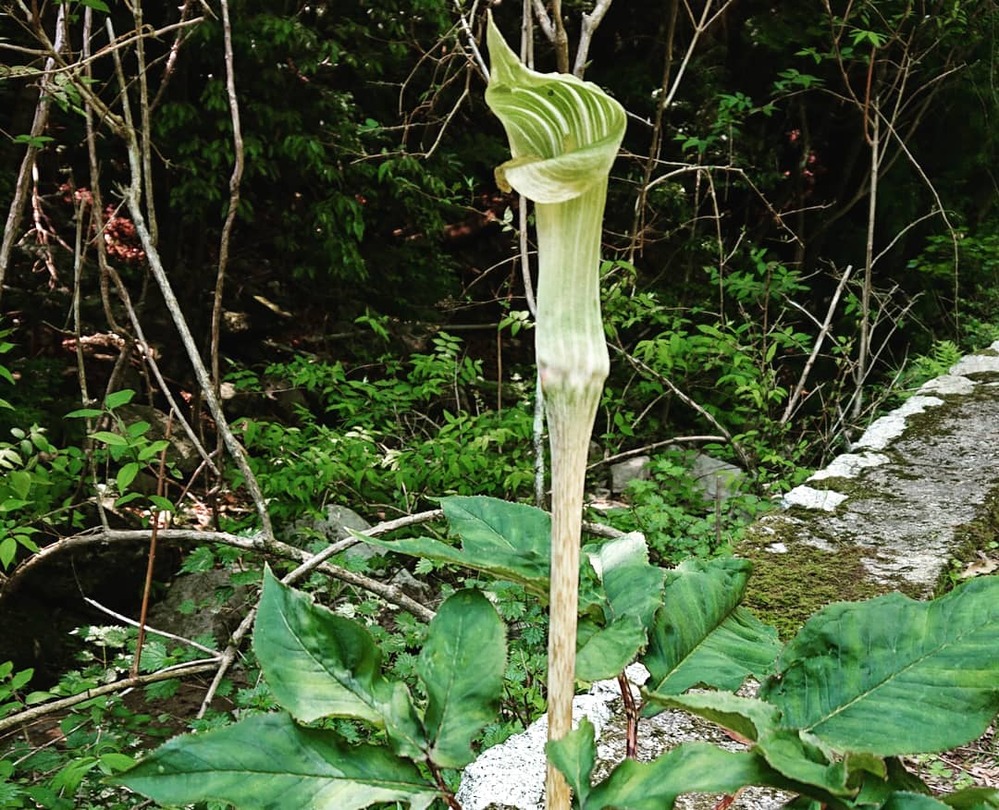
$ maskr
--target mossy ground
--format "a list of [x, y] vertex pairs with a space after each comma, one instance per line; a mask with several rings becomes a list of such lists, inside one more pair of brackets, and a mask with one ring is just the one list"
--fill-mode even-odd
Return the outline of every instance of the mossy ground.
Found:
[[965, 580], [962, 574], [968, 570], [968, 566], [986, 560], [999, 560], [999, 485], [988, 496], [973, 520], [955, 530], [954, 552], [949, 566], [942, 571], [933, 594], [940, 596]]
[[783, 554], [766, 549], [781, 540], [778, 536], [762, 530], [752, 532], [736, 551], [736, 555], [752, 560], [754, 568], [743, 604], [754, 612], [765, 622], [776, 628], [782, 640], [789, 640], [810, 616], [826, 605], [840, 601], [857, 601], [874, 597], [889, 591], [892, 587], [870, 580], [862, 562], [864, 557], [870, 556], [870, 550], [847, 543], [840, 544], [828, 551], [803, 543], [787, 542]]

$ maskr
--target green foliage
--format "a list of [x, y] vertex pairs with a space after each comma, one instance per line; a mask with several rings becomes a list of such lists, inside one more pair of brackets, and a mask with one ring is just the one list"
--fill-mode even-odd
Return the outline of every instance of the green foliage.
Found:
[[356, 534], [357, 539], [400, 553], [452, 564], [479, 571], [522, 585], [539, 597], [546, 597], [550, 568], [550, 518], [548, 514], [533, 507], [478, 497], [448, 497], [440, 500], [445, 515], [462, 541], [459, 549], [431, 538], [406, 539], [387, 541]]
[[[776, 771], [781, 781], [795, 783], [797, 793], [841, 808], [870, 804], [885, 807], [918, 802], [903, 793], [929, 794], [929, 789], [901, 767], [896, 757], [903, 754], [942, 751], [980, 737], [999, 709], [998, 664], [990, 651], [999, 630], [996, 596], [999, 592], [999, 577], [976, 579], [935, 601], [920, 603], [896, 593], [865, 602], [833, 604], [814, 615], [780, 654], [775, 672], [763, 682], [758, 700], [723, 692], [673, 697], [649, 691], [649, 707], [681, 707], [739, 733], [755, 743], [749, 752]], [[978, 806], [993, 806], [999, 799], [997, 791], [983, 791], [972, 801]], [[771, 775], [756, 784], [780, 785]], [[943, 799], [960, 805], [961, 793]]]
[[897, 388], [903, 395], [914, 393], [921, 385], [930, 380], [947, 373], [950, 368], [960, 360], [964, 353], [952, 340], [941, 340], [935, 342], [928, 353], [919, 355], [912, 359], [904, 368], [897, 384]]
[[[102, 784], [102, 779], [134, 765], [134, 758], [125, 752], [134, 748], [141, 733], [149, 734], [150, 717], [125, 710], [117, 698], [101, 697], [78, 704], [49, 728], [48, 733], [60, 741], [58, 746], [36, 744], [31, 732], [8, 741], [0, 751], [0, 806], [7, 808], [45, 808], [49, 810], [124, 810], [131, 805], [126, 791]], [[99, 685], [100, 680], [93, 668], [93, 679], [80, 673], [67, 674], [62, 684], [49, 692], [22, 693], [33, 673], [29, 670], [13, 673], [9, 662], [0, 666], [0, 717], [16, 713], [69, 690], [81, 690]]]
[[[286, 520], [328, 502], [381, 504], [410, 513], [432, 496], [450, 493], [469, 495], [479, 492], [514, 497], [527, 495], [533, 480], [531, 445], [532, 417], [525, 390], [520, 390], [521, 403], [498, 412], [481, 404], [481, 364], [467, 357], [459, 340], [442, 332], [433, 338], [433, 351], [413, 354], [405, 364], [386, 356], [380, 365], [353, 372], [341, 363], [324, 363], [304, 358], [267, 368], [264, 377], [301, 392], [310, 409], [298, 409], [298, 424], [290, 426], [273, 421], [241, 420], [242, 435], [253, 456], [251, 462], [266, 495], [274, 498], [274, 516]], [[234, 377], [244, 391], [266, 390], [270, 385], [245, 371]]]
[[105, 398], [103, 409], [85, 408], [69, 412], [64, 418], [96, 420], [98, 425], [106, 425], [108, 429], [93, 430], [87, 437], [104, 451], [97, 453], [97, 464], [104, 467], [104, 473], [108, 482], [112, 482], [117, 496], [113, 502], [116, 509], [143, 498], [156, 510], [174, 512], [175, 506], [167, 497], [154, 494], [146, 495], [131, 488], [137, 477], [143, 471], [155, 478], [159, 473], [160, 460], [164, 460], [164, 473], [174, 478], [180, 478], [180, 473], [172, 459], [167, 460], [165, 454], [171, 443], [166, 438], [153, 439], [151, 423], [141, 418], [125, 418], [124, 411], [134, 398], [136, 392], [130, 389], [123, 389], [110, 394]]
[[655, 454], [649, 465], [649, 479], [631, 481], [625, 493], [629, 506], [604, 511], [606, 521], [622, 531], [640, 531], [647, 540], [655, 562], [675, 564], [689, 558], [702, 558], [724, 553], [738, 543], [744, 528], [754, 518], [772, 507], [769, 502], [750, 492], [738, 490], [717, 502], [708, 500], [691, 473], [691, 454], [675, 450]]
[[964, 350], [979, 350], [999, 339], [999, 324], [996, 317], [999, 292], [999, 237], [994, 220], [987, 219], [977, 228], [953, 235], [943, 234], [929, 237], [922, 253], [908, 263], [908, 269], [926, 278], [941, 294], [952, 295], [955, 283], [959, 283], [961, 296], [958, 328], [951, 338]]
[[[233, 29], [234, 64], [252, 80], [238, 81], [245, 163], [240, 204], [240, 249], [234, 260], [260, 268], [272, 267], [293, 297], [320, 299], [342, 314], [373, 303], [382, 311], [407, 311], [431, 305], [450, 290], [450, 279], [442, 270], [451, 263], [439, 239], [455, 200], [451, 187], [459, 179], [453, 162], [443, 159], [422, 161], [409, 154], [392, 127], [400, 123], [398, 89], [405, 81], [420, 84], [429, 78], [412, 65], [412, 42], [432, 44], [452, 26], [449, 16], [439, 3], [381, 4], [376, 10], [355, 3], [331, 13], [323, 5], [302, 9], [289, 5], [253, 2], [240, 7]], [[179, 221], [167, 226], [215, 242], [228, 198], [226, 185], [218, 180], [230, 174], [234, 159], [231, 127], [222, 61], [221, 23], [209, 19], [192, 30], [184, 68], [195, 81], [171, 84], [154, 120], [157, 142], [163, 144], [170, 175], [170, 206]]]
[[[620, 442], [637, 436], [656, 437], [667, 431], [666, 423], [679, 420], [667, 409], [675, 386], [692, 398], [743, 444], [759, 465], [764, 478], [783, 479], [803, 462], [804, 447], [782, 415], [790, 393], [788, 367], [803, 366], [814, 341], [789, 302], [809, 289], [800, 272], [777, 261], [761, 248], [738, 254], [738, 265], [721, 272], [713, 265], [703, 269], [717, 296], [717, 309], [670, 307], [663, 296], [650, 292], [632, 296], [627, 292], [634, 280], [628, 265], [607, 266], [607, 272], [625, 271], [604, 290], [605, 325], [612, 341], [627, 346], [633, 360], [627, 378], [616, 372], [605, 390], [603, 407], [607, 415], [604, 439]], [[807, 430], [808, 421], [802, 420], [794, 426], [797, 431]]]
[[[417, 672], [427, 691], [426, 705], [419, 710], [403, 684], [386, 679], [381, 670], [380, 653], [366, 632], [288, 588], [267, 572], [254, 637], [255, 647], [276, 697], [288, 712], [248, 718], [226, 728], [173, 740], [117, 780], [163, 802], [184, 803], [209, 798], [223, 799], [247, 808], [272, 806], [279, 801], [319, 808], [360, 808], [384, 801], [408, 801], [412, 807], [426, 807], [441, 789], [419, 766], [424, 762], [434, 775], [439, 767], [462, 767], [474, 757], [470, 744], [497, 710], [505, 661], [505, 630], [491, 603], [477, 591], [458, 591], [443, 603], [430, 625]], [[386, 729], [388, 743], [353, 745], [328, 728], [307, 728], [299, 723], [330, 717], [350, 718]]]
[[[85, 465], [85, 455], [82, 448], [72, 446], [61, 450], [50, 442], [45, 429], [37, 424], [10, 427], [9, 439], [0, 441], [0, 566], [7, 570], [22, 554], [38, 552], [36, 536], [65, 518], [71, 506], [71, 496]], [[15, 377], [5, 365], [0, 364], [0, 379], [10, 384], [15, 384]], [[3, 339], [10, 331], [0, 332], [0, 355], [8, 353], [14, 345]], [[20, 413], [4, 398], [0, 398], [0, 408]]]
[[[999, 576], [975, 579], [937, 600], [923, 603], [895, 594], [861, 603], [839, 603], [819, 611], [782, 650], [774, 634], [738, 606], [749, 575], [749, 563], [734, 558], [689, 563], [667, 571], [650, 565], [640, 535], [629, 535], [585, 548], [580, 639], [582, 649], [607, 630], [599, 649], [609, 673], [637, 657], [653, 674], [645, 692], [645, 714], [679, 706], [749, 739], [749, 751], [734, 753], [701, 743], [685, 743], [650, 763], [622, 762], [599, 784], [591, 785], [596, 756], [593, 728], [587, 723], [549, 747], [549, 756], [570, 782], [581, 810], [670, 808], [678, 795], [693, 792], [734, 792], [749, 784], [785, 789], [837, 809], [947, 807], [897, 760], [901, 754], [936, 752], [977, 738], [999, 711], [999, 662], [993, 653], [999, 638]], [[115, 779], [163, 802], [188, 803], [214, 796], [250, 809], [307, 791], [315, 807], [362, 807], [390, 799], [426, 808], [434, 797], [447, 796], [437, 768], [460, 768], [475, 756], [471, 743], [482, 734], [498, 705], [506, 656], [502, 619], [479, 591], [461, 590], [446, 599], [432, 623], [416, 669], [427, 699], [422, 707], [403, 686], [384, 675], [379, 650], [365, 631], [282, 585], [268, 572], [254, 639], [265, 675], [280, 703], [290, 712], [248, 718], [231, 727], [173, 740]], [[490, 577], [507, 578], [507, 570], [530, 566], [544, 528], [529, 508], [483, 498], [455, 498], [444, 501], [454, 529], [462, 536], [465, 562]], [[366, 744], [351, 743], [324, 724], [309, 728], [305, 722], [345, 716], [384, 730], [385, 737]], [[995, 807], [999, 792], [973, 788], [943, 799], [954, 806]], [[750, 675], [763, 682], [757, 699], [731, 693]], [[489, 557], [502, 542], [506, 560], [490, 570]], [[596, 671], [598, 655], [578, 659]], [[695, 685], [720, 690], [688, 692]]]

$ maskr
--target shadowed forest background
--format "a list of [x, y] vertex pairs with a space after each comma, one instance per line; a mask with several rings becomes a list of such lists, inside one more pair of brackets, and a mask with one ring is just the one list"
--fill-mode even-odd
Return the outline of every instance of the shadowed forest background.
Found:
[[[329, 545], [315, 521], [339, 504], [377, 524], [434, 509], [436, 496], [481, 494], [545, 505], [532, 351], [533, 237], [527, 203], [498, 189], [492, 170], [510, 156], [504, 132], [484, 104], [484, 4], [438, 0], [368, 3], [35, 1], [0, 1], [0, 500], [0, 727], [0, 807], [138, 807], [98, 780], [168, 733], [271, 705], [248, 650], [236, 647], [223, 668], [196, 649], [122, 625], [109, 611], [139, 622], [177, 573], [228, 572], [185, 606], [188, 614], [223, 604], [237, 617], [206, 647], [224, 649], [260, 583], [263, 558], [288, 566]], [[628, 112], [628, 130], [611, 178], [603, 242], [602, 297], [612, 367], [592, 438], [591, 489], [609, 525], [644, 531], [658, 563], [727, 553], [747, 520], [857, 438], [872, 418], [967, 353], [999, 340], [999, 209], [997, 205], [997, 5], [994, 0], [561, 2], [492, 5], [497, 24], [539, 71], [571, 70], [606, 89]], [[418, 604], [469, 578], [423, 561], [398, 578], [399, 560], [337, 556], [336, 572], [307, 580], [322, 600], [367, 617], [394, 673], [409, 676], [422, 631]], [[504, 619], [520, 622], [519, 654], [490, 743], [529, 723], [543, 708], [544, 611], [512, 590], [500, 596]], [[696, 451], [736, 465], [748, 475], [734, 503], [705, 502], [688, 471]], [[5, 726], [2, 719], [122, 676], [143, 689], [75, 702], [33, 726]], [[610, 492], [609, 465], [639, 453], [653, 455], [645, 479]]]

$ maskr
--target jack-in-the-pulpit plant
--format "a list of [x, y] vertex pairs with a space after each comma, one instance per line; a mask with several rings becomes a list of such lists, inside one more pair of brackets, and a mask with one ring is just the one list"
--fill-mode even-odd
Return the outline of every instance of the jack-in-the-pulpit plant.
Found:
[[[595, 85], [566, 74], [542, 74], [526, 68], [508, 46], [490, 16], [487, 38], [492, 69], [485, 99], [505, 127], [513, 158], [496, 169], [497, 182], [505, 190], [514, 189], [535, 203], [538, 256], [536, 359], [547, 410], [551, 455], [552, 493], [552, 526], [548, 692], [549, 740], [561, 739], [571, 728], [571, 707], [574, 691], [578, 575], [583, 492], [587, 455], [595, 414], [610, 366], [600, 310], [599, 281], [601, 235], [609, 175], [627, 126], [623, 107]], [[549, 808], [569, 808], [569, 792], [561, 774], [549, 765], [546, 796]]]

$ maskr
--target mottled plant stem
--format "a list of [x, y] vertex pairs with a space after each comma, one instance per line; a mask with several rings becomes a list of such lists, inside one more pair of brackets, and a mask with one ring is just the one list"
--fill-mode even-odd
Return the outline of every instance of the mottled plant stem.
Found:
[[[579, 564], [585, 472], [592, 429], [603, 386], [609, 370], [609, 359], [603, 333], [599, 295], [600, 238], [607, 181], [599, 182], [578, 197], [559, 204], [538, 204], [536, 208], [539, 245], [538, 314], [536, 340], [537, 360], [548, 416], [552, 479], [552, 516], [548, 690], [548, 740], [559, 740], [572, 728], [572, 701], [574, 697]], [[569, 808], [570, 790], [561, 774], [549, 762], [546, 783], [548, 808]]]

